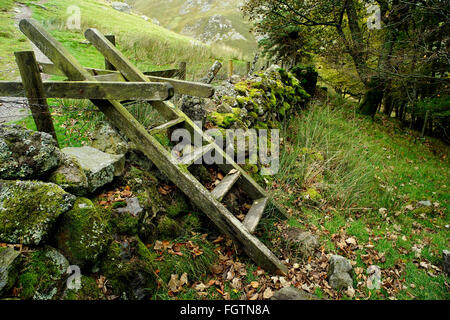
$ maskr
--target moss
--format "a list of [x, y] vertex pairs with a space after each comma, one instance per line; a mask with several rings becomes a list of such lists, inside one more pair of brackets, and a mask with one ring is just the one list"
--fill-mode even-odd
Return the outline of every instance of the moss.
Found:
[[248, 83], [244, 81], [236, 83], [234, 87], [235, 91], [242, 95], [245, 95], [247, 93], [248, 87]]
[[187, 212], [189, 209], [189, 205], [186, 198], [185, 197], [180, 191], [176, 190], [169, 201], [167, 201], [166, 210], [167, 215], [171, 218], [173, 218], [184, 212]]
[[99, 289], [95, 279], [82, 275], [81, 278], [81, 285], [79, 289], [67, 289], [64, 293], [63, 300], [102, 300], [106, 299], [106, 298], [102, 291]]
[[307, 190], [301, 193], [301, 196], [305, 199], [314, 201], [318, 201], [322, 199], [322, 195], [316, 190], [313, 188], [308, 188]]
[[226, 113], [224, 114], [216, 112], [212, 112], [208, 117], [210, 121], [214, 123], [216, 125], [223, 128], [230, 128], [234, 123], [238, 121], [238, 119], [236, 115], [232, 113]]
[[101, 263], [101, 268], [102, 272], [108, 280], [109, 286], [112, 290], [114, 294], [121, 296], [125, 293], [126, 297], [132, 299], [142, 299], [150, 296], [156, 290], [156, 279], [154, 271], [154, 261], [156, 254], [151, 253], [138, 237], [124, 237], [112, 242], [109, 246], [105, 257]]
[[95, 262], [98, 256], [102, 253], [110, 239], [109, 232], [107, 228], [107, 220], [109, 217], [104, 216], [105, 211], [96, 208], [90, 200], [85, 198], [78, 198], [75, 203], [73, 209], [68, 212], [62, 217], [56, 236], [56, 240], [58, 247], [68, 258], [72, 263], [82, 265]]
[[164, 216], [160, 218], [157, 227], [158, 236], [164, 239], [173, 239], [179, 236], [183, 233], [183, 230], [177, 221], [168, 217], [169, 216]]
[[56, 299], [58, 294], [64, 284], [64, 276], [69, 265], [66, 259], [52, 248], [48, 247], [45, 249], [38, 250], [33, 252], [27, 257], [27, 261], [19, 277], [18, 284], [20, 291], [20, 297], [23, 299]]
[[117, 201], [119, 202], [114, 202], [111, 207], [112, 207], [112, 209], [122, 208], [127, 206], [127, 203], [124, 201]]
[[432, 206], [421, 206], [411, 211], [411, 214], [414, 216], [424, 216], [431, 215], [434, 211]]
[[168, 136], [167, 131], [160, 131], [162, 132], [158, 132], [152, 135], [161, 145], [165, 147], [169, 147], [171, 145], [171, 141]]
[[112, 212], [109, 222], [111, 226], [113, 233], [123, 235], [127, 235], [131, 236], [138, 235], [140, 228], [140, 221], [139, 217], [133, 215], [126, 212], [120, 213], [116, 212]]
[[191, 213], [182, 218], [181, 223], [182, 227], [186, 234], [194, 231], [198, 231], [201, 227], [201, 221], [198, 215], [199, 214]]
[[67, 193], [61, 188], [55, 184], [49, 183], [26, 181], [0, 181], [0, 224], [2, 227], [0, 230], [0, 241], [11, 243], [18, 243], [38, 245], [47, 235], [49, 231], [59, 216], [71, 208], [74, 201], [75, 197]]

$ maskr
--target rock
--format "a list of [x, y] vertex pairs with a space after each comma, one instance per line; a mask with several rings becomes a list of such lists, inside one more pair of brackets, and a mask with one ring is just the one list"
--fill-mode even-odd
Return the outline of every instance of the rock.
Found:
[[201, 122], [203, 126], [205, 119], [206, 115], [206, 111], [204, 105], [204, 99], [196, 97], [188, 96], [184, 96], [181, 100], [181, 106], [180, 108], [191, 120]]
[[16, 282], [18, 275], [22, 257], [20, 253], [11, 248], [0, 248], [0, 296], [9, 292], [12, 288]]
[[109, 154], [120, 155], [126, 154], [130, 150], [130, 146], [122, 135], [107, 122], [102, 121], [98, 124], [95, 129], [93, 134], [92, 147]]
[[431, 201], [427, 200], [425, 201], [420, 201], [419, 200], [418, 205], [427, 207], [431, 207], [432, 205]]
[[230, 79], [230, 82], [233, 84], [235, 84], [241, 81], [241, 77], [238, 75], [232, 75]]
[[162, 239], [172, 239], [176, 238], [181, 235], [182, 235], [183, 231], [183, 230], [178, 222], [173, 219], [168, 217], [169, 216], [163, 216], [158, 222], [157, 228], [158, 234], [158, 236]]
[[95, 262], [99, 255], [103, 253], [110, 239], [107, 230], [107, 222], [102, 214], [89, 199], [83, 198], [78, 198], [75, 203], [72, 209], [63, 215], [55, 236], [57, 246], [72, 264], [83, 266]]
[[52, 183], [25, 181], [12, 181], [0, 180], [0, 227], [0, 242], [15, 243], [22, 243], [26, 245], [38, 245], [46, 238], [48, 233], [52, 228], [58, 217], [62, 214], [70, 210], [75, 200], [74, 196], [66, 192], [60, 187]]
[[61, 160], [61, 154], [54, 139], [50, 134], [28, 130], [17, 125], [0, 125], [0, 179], [29, 179], [42, 176], [44, 175], [59, 165]]
[[137, 235], [139, 231], [140, 223], [143, 213], [144, 209], [141, 205], [138, 198], [134, 197], [135, 198], [126, 198], [124, 204], [126, 205], [123, 207], [117, 208], [113, 210], [111, 217], [110, 222], [113, 227], [115, 232], [122, 235], [131, 235], [129, 236]]
[[443, 268], [444, 272], [446, 272], [450, 277], [450, 251], [446, 250], [443, 250]]
[[298, 251], [304, 259], [308, 258], [314, 255], [315, 251], [319, 248], [320, 244], [316, 236], [309, 232], [301, 230], [300, 229], [291, 227], [285, 233], [286, 240], [289, 242], [290, 247], [294, 247], [294, 249]]
[[80, 281], [80, 286], [76, 288], [70, 288], [72, 289], [67, 288], [64, 292], [62, 298], [64, 300], [77, 300], [75, 301], [84, 300], [105, 300], [106, 298], [102, 291], [99, 289], [95, 279], [93, 278], [82, 275]]
[[112, 8], [119, 11], [128, 13], [131, 12], [131, 6], [126, 3], [120, 2], [112, 2], [111, 4]]
[[159, 22], [160, 21], [155, 18], [152, 18], [152, 23], [159, 26], [162, 24]]
[[124, 296], [129, 299], [136, 300], [141, 300], [150, 296], [156, 288], [156, 280], [154, 271], [153, 262], [156, 256], [151, 253], [138, 237], [122, 237], [114, 241], [108, 247], [106, 255], [102, 262], [101, 266], [102, 274], [108, 279], [108, 283], [115, 295]]
[[293, 287], [284, 287], [275, 293], [271, 299], [272, 300], [321, 300], [320, 298], [314, 295]]
[[353, 287], [353, 282], [352, 278], [350, 274], [352, 267], [350, 261], [343, 257], [338, 255], [333, 255], [330, 259], [329, 263], [328, 276], [328, 281], [333, 289], [338, 290], [344, 289], [345, 291], [349, 287]]
[[20, 298], [24, 299], [43, 300], [48, 300], [57, 299], [60, 293], [63, 289], [65, 285], [65, 281], [69, 264], [66, 258], [54, 248], [48, 246], [43, 249], [39, 249], [31, 253], [28, 257], [18, 281], [18, 287], [22, 289], [19, 294]]
[[53, 172], [49, 179], [49, 181], [54, 183], [58, 185], [66, 191], [75, 195], [80, 196], [84, 195], [88, 192], [89, 186], [88, 180], [86, 175], [83, 169], [77, 160], [73, 157], [64, 156], [64, 159], [62, 164], [57, 170]]
[[89, 192], [92, 192], [108, 183], [112, 182], [115, 176], [119, 175], [123, 172], [125, 161], [124, 155], [111, 155], [91, 147], [83, 147], [79, 148], [75, 147], [61, 149], [63, 153], [68, 156], [74, 157], [78, 162], [84, 171], [87, 177], [89, 185]]

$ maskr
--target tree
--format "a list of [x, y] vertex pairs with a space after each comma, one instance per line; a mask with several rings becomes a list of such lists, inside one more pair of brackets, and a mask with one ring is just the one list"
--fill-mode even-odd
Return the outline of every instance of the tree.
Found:
[[[431, 81], [424, 81], [428, 77], [434, 78], [438, 75], [440, 84], [445, 74], [437, 73], [425, 76], [422, 72], [418, 73], [419, 52], [425, 48], [429, 49], [439, 47], [441, 53], [443, 47], [448, 47], [448, 40], [444, 46], [445, 33], [448, 29], [448, 1], [442, 0], [426, 0], [422, 1], [392, 0], [361, 1], [355, 0], [319, 0], [315, 1], [297, 0], [248, 0], [243, 7], [243, 11], [255, 24], [257, 29], [268, 30], [273, 30], [295, 26], [310, 30], [311, 34], [321, 36], [321, 42], [330, 43], [338, 42], [342, 45], [344, 52], [350, 56], [360, 80], [366, 89], [359, 109], [361, 113], [374, 116], [385, 97], [385, 113], [392, 112], [394, 96], [393, 92], [401, 82], [413, 83], [419, 78], [426, 83]], [[371, 5], [379, 8], [380, 30], [370, 30], [367, 24], [369, 14], [366, 8]], [[413, 100], [417, 100], [417, 90], [412, 93]], [[434, 36], [424, 36], [433, 30]], [[441, 60], [449, 57], [441, 55]]]

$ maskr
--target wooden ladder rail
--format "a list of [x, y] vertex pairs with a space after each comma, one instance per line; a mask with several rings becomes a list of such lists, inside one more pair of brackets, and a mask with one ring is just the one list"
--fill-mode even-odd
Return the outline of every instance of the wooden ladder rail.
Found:
[[[119, 102], [112, 100], [96, 100], [91, 100], [108, 118], [115, 126], [125, 133], [130, 140], [135, 143], [138, 148], [187, 195], [189, 195], [194, 204], [202, 210], [223, 232], [242, 245], [245, 252], [259, 265], [268, 271], [283, 274], [287, 274], [287, 269], [269, 249], [246, 229], [239, 220], [235, 217], [219, 202], [212, 196], [209, 191], [186, 170], [179, 166], [168, 151], [154, 138], [146, 130]], [[94, 77], [88, 72], [83, 67], [70, 53], [33, 19], [22, 19], [19, 25], [22, 32], [72, 81], [95, 81]], [[121, 54], [122, 62], [128, 62], [124, 66], [108, 54], [104, 56], [117, 68], [123, 72], [127, 73], [128, 80], [143, 81], [149, 81], [139, 70], [133, 67], [125, 57]], [[161, 102], [151, 102], [167, 119], [175, 119], [181, 116], [180, 111]], [[106, 48], [118, 51], [114, 46], [109, 46], [107, 41], [100, 33], [99, 38]], [[194, 124], [194, 130], [201, 130]], [[189, 121], [189, 118], [182, 114], [184, 118]]]

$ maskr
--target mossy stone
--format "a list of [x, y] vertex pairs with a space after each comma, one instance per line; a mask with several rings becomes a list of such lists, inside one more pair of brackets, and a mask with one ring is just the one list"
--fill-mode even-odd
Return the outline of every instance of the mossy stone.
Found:
[[98, 257], [104, 250], [110, 238], [109, 231], [107, 227], [107, 217], [104, 216], [102, 210], [98, 210], [90, 200], [86, 198], [78, 198], [75, 203], [72, 210], [64, 214], [60, 222], [57, 232], [55, 236], [58, 248], [65, 254], [71, 263], [79, 265], [84, 265], [95, 262]]
[[112, 242], [107, 249], [105, 257], [102, 261], [101, 266], [102, 273], [108, 280], [109, 285], [115, 294], [128, 299], [138, 300], [150, 297], [156, 289], [156, 278], [155, 274], [154, 261], [156, 254], [151, 252], [147, 248], [138, 237], [123, 237]]
[[95, 279], [82, 275], [80, 281], [80, 288], [66, 289], [62, 298], [64, 300], [105, 300], [106, 298], [102, 291], [99, 289]]
[[28, 245], [39, 245], [42, 241], [46, 239], [49, 232], [53, 227], [58, 217], [72, 207], [75, 197], [65, 191], [60, 187], [52, 183], [48, 183], [29, 181], [8, 181], [0, 180], [0, 227], [0, 241], [10, 243], [22, 243]]
[[65, 284], [66, 273], [69, 266], [68, 260], [55, 249], [50, 247], [47, 247], [33, 252], [29, 255], [22, 271], [19, 277], [18, 283], [18, 287], [20, 290], [19, 296], [23, 299], [48, 300], [57, 299], [58, 295], [61, 291]]
[[173, 239], [183, 234], [183, 230], [178, 222], [173, 219], [168, 217], [169, 216], [164, 216], [159, 219], [157, 227], [157, 231], [159, 236], [163, 239]]

